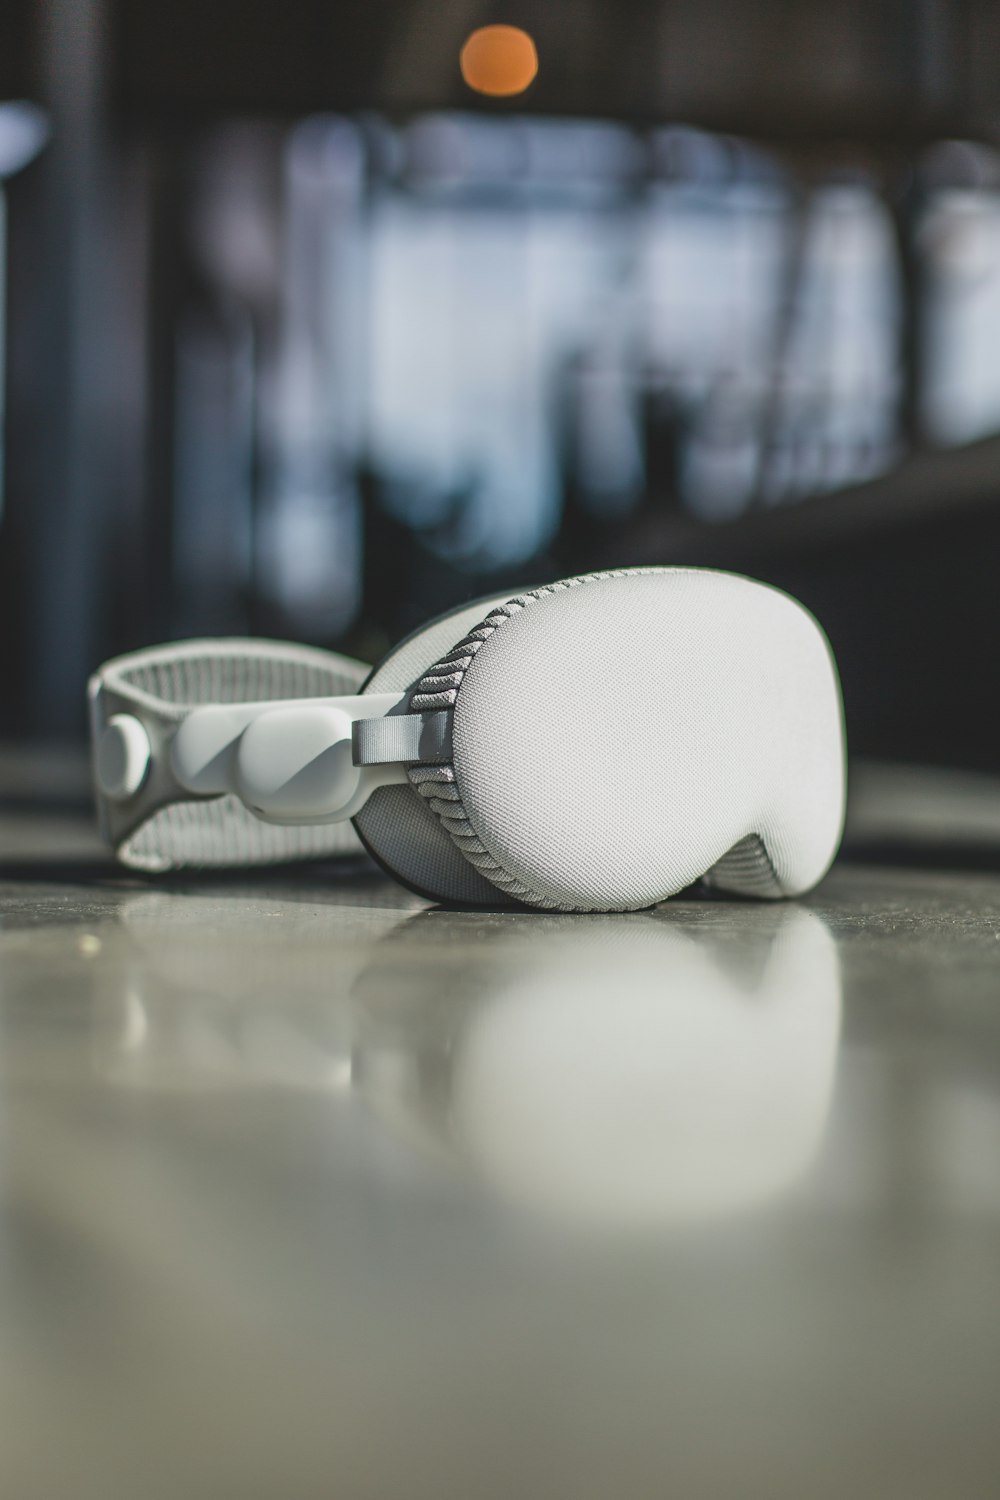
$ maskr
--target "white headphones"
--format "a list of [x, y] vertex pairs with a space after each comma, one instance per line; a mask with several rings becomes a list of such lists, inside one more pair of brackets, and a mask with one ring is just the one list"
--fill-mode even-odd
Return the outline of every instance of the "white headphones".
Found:
[[361, 664], [330, 653], [261, 642], [198, 642], [131, 655], [106, 664], [90, 682], [96, 789], [104, 834], [125, 863], [152, 871], [183, 864], [244, 864], [357, 851], [349, 820], [369, 852], [398, 879], [432, 899], [482, 904], [514, 902], [556, 910], [627, 910], [651, 906], [696, 881], [740, 894], [777, 897], [799, 895], [821, 879], [837, 851], [844, 815], [845, 751], [839, 684], [828, 644], [813, 618], [788, 595], [741, 577], [703, 570], [656, 568], [594, 574], [464, 607], [433, 622], [396, 647], [367, 679]]

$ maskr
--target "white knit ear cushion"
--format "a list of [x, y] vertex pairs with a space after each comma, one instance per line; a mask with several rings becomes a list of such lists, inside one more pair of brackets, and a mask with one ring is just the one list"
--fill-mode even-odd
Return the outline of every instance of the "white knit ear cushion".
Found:
[[[516, 598], [494, 609], [426, 672], [410, 699], [412, 712], [453, 709], [455, 753], [447, 765], [413, 767], [409, 779], [465, 858], [479, 873], [517, 901], [558, 910], [629, 909], [660, 900], [700, 877], [717, 888], [756, 896], [780, 896], [805, 890], [824, 872], [839, 840], [843, 811], [843, 742], [839, 691], [829, 649], [811, 617], [787, 596], [745, 579], [700, 570], [646, 568], [573, 578]], [[533, 736], [528, 720], [534, 715], [542, 729]], [[603, 713], [610, 733], [594, 728]]]

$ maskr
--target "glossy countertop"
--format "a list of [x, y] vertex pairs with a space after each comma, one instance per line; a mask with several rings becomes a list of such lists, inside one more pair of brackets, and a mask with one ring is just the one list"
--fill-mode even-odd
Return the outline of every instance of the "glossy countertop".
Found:
[[781, 905], [684, 899], [625, 918], [455, 912], [430, 908], [359, 865], [151, 883], [114, 871], [81, 821], [25, 815], [0, 817], [0, 1492], [4, 1500], [230, 1500], [462, 1500], [763, 1497], [951, 1500], [1000, 1494], [1000, 874], [840, 865], [807, 903]]

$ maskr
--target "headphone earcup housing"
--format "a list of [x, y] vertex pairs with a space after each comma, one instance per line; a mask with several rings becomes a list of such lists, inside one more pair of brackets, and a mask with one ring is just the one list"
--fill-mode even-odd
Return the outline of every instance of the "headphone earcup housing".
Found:
[[[839, 682], [828, 643], [812, 616], [786, 594], [742, 577], [704, 570], [665, 568], [598, 574], [563, 581], [489, 609], [443, 652], [410, 692], [410, 712], [449, 710], [453, 715], [451, 761], [410, 767], [410, 784], [473, 875], [458, 879], [438, 840], [432, 860], [423, 850], [419, 888], [438, 898], [496, 902], [502, 898], [545, 909], [579, 911], [633, 910], [653, 905], [700, 879], [718, 889], [760, 897], [795, 896], [813, 887], [830, 865], [842, 835], [845, 795], [845, 747]], [[415, 826], [417, 814], [403, 808], [406, 788], [392, 788], [393, 812]]]

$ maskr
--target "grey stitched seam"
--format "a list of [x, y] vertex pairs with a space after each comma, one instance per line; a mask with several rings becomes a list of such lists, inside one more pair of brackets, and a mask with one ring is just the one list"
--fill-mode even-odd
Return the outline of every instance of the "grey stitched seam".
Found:
[[[469, 667], [480, 646], [519, 610], [559, 591], [612, 578], [656, 575], [696, 570], [653, 567], [649, 568], [610, 570], [559, 581], [515, 598], [497, 608], [423, 675], [409, 703], [410, 712], [424, 711], [431, 708], [454, 707]], [[570, 912], [581, 911], [543, 896], [509, 873], [485, 847], [481, 836], [472, 823], [460, 794], [450, 803], [447, 822], [432, 808], [449, 837], [467, 860], [492, 883], [507, 894], [544, 909]], [[429, 803], [434, 799], [435, 780], [425, 775], [414, 777], [414, 772], [429, 769], [415, 767], [407, 772], [412, 787]], [[429, 685], [446, 674], [458, 677], [456, 685], [444, 692], [431, 690]], [[457, 788], [453, 761], [437, 768]], [[486, 852], [473, 854], [461, 844], [471, 836]], [[450, 657], [468, 654], [472, 652], [468, 663], [456, 671]], [[458, 833], [458, 827], [468, 828], [468, 833]], [[427, 683], [429, 691], [421, 692]]]

